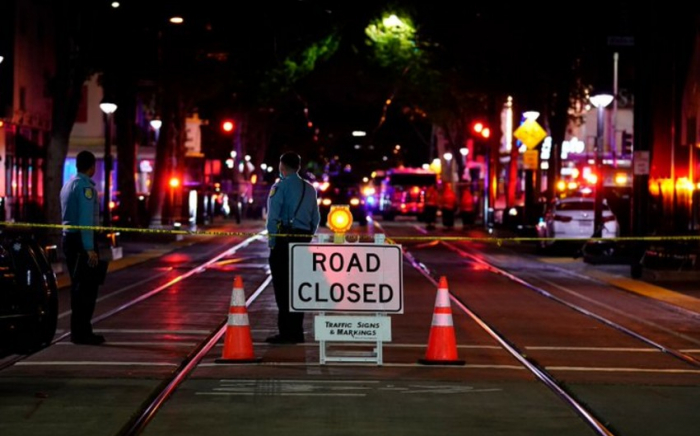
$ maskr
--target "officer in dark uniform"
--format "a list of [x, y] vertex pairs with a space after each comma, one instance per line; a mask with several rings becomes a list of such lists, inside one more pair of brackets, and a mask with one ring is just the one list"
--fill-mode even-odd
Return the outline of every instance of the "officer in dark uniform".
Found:
[[[91, 272], [97, 269], [99, 259], [93, 230], [65, 229], [63, 233], [63, 248], [71, 281], [71, 342], [78, 344], [99, 345], [105, 341], [104, 337], [93, 333], [91, 321], [95, 307], [99, 284], [98, 274]], [[99, 207], [97, 190], [91, 178], [95, 172], [96, 159], [94, 155], [87, 151], [81, 151], [76, 157], [77, 174], [68, 181], [62, 188], [60, 196], [62, 215], [62, 223], [65, 225], [94, 227], [99, 225]]]
[[267, 338], [266, 343], [304, 343], [303, 321], [304, 312], [290, 312], [289, 307], [290, 290], [289, 277], [290, 262], [288, 249], [290, 243], [299, 242], [310, 242], [320, 223], [320, 217], [316, 191], [310, 183], [302, 179], [298, 173], [301, 161], [300, 155], [292, 152], [285, 152], [280, 158], [279, 168], [280, 178], [270, 189], [267, 206], [268, 212], [266, 227], [269, 235], [270, 256], [269, 261], [275, 295], [278, 308], [278, 334]]

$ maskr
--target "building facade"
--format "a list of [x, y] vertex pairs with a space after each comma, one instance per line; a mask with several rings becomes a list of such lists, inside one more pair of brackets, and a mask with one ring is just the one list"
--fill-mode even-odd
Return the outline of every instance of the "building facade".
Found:
[[41, 220], [43, 216], [43, 176], [45, 165], [46, 149], [49, 143], [52, 117], [52, 101], [49, 88], [49, 80], [55, 73], [54, 30], [50, 7], [46, 2], [31, 2], [5, 2], [0, 25], [0, 54], [3, 58], [0, 68], [0, 204], [0, 218], [15, 220]]

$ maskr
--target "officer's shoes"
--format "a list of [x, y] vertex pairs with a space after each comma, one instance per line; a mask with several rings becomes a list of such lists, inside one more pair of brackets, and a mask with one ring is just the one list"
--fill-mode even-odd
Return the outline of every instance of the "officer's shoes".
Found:
[[75, 344], [84, 345], [99, 345], [105, 343], [105, 339], [103, 335], [90, 334], [92, 335], [71, 336], [71, 342]]

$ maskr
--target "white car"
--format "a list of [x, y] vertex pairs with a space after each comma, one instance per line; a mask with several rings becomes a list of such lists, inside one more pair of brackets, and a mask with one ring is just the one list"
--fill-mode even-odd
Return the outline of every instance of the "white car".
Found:
[[[539, 238], [583, 239], [592, 237], [594, 232], [595, 199], [591, 197], [568, 197], [554, 200], [548, 207], [537, 226], [537, 233]], [[608, 206], [607, 201], [603, 200], [602, 227], [601, 238], [614, 238], [619, 236], [619, 226], [615, 216]], [[551, 245], [557, 241], [553, 240], [539, 241], [538, 245], [543, 248]]]

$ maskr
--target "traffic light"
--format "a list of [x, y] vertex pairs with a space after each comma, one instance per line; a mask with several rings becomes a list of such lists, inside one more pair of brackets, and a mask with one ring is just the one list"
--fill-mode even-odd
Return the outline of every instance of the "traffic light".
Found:
[[223, 121], [222, 120], [221, 128], [223, 132], [228, 133], [232, 132], [235, 128], [235, 124], [233, 120], [228, 119]]
[[633, 134], [623, 130], [622, 133], [622, 150], [621, 150], [623, 155], [631, 155], [633, 152]]
[[479, 155], [484, 155], [488, 153], [488, 141], [490, 137], [490, 129], [484, 122], [478, 121], [474, 121], [471, 126], [471, 135], [473, 139], [474, 152], [474, 156]]
[[490, 136], [490, 128], [483, 123], [484, 122], [476, 121], [478, 122], [474, 122], [472, 126], [472, 130], [476, 137], [481, 137], [479, 138], [488, 139]]

